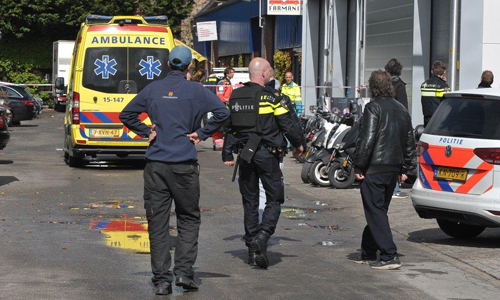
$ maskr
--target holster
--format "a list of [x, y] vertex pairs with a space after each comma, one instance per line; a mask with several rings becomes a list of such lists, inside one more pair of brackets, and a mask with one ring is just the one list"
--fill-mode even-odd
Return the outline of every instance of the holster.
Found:
[[250, 163], [253, 157], [259, 146], [262, 139], [262, 134], [254, 133], [252, 133], [242, 150], [239, 157], [244, 160]]

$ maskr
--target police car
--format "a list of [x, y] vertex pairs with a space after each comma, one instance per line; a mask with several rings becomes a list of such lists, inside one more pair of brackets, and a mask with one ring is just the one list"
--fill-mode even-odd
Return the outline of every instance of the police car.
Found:
[[413, 187], [412, 196], [413, 206], [420, 217], [428, 219], [435, 218], [442, 231], [455, 238], [472, 238], [480, 234], [487, 227], [500, 227], [500, 123], [498, 119], [500, 115], [500, 89], [490, 88], [458, 91], [445, 94], [444, 100], [440, 105], [422, 134], [417, 145], [418, 167], [418, 178]]

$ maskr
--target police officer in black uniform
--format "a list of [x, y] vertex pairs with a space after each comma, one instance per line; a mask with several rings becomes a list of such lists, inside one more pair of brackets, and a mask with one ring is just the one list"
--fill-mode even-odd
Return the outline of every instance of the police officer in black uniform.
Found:
[[450, 88], [446, 82], [446, 66], [442, 61], [437, 61], [433, 63], [431, 73], [431, 77], [421, 85], [421, 98], [422, 108], [424, 119], [424, 127], [426, 127], [432, 116], [442, 101], [444, 93], [449, 92]]
[[[248, 263], [263, 268], [268, 268], [267, 247], [267, 242], [272, 234], [274, 234], [281, 210], [281, 205], [284, 201], [284, 189], [283, 176], [279, 164], [283, 157], [286, 146], [285, 135], [294, 147], [294, 155], [301, 156], [305, 149], [301, 144], [302, 129], [299, 123], [295, 123], [291, 117], [290, 110], [285, 101], [274, 89], [263, 87], [269, 81], [272, 69], [269, 62], [261, 58], [255, 58], [249, 64], [250, 80], [241, 88], [234, 90], [229, 101], [229, 108], [231, 112], [230, 124], [226, 128], [226, 137], [222, 154], [222, 159], [226, 165], [231, 166], [236, 164], [235, 169], [239, 167], [239, 186], [243, 201], [245, 234], [243, 238], [248, 249], [249, 257]], [[259, 178], [266, 192], [266, 206], [260, 225], [258, 212], [259, 202]], [[238, 153], [238, 159], [234, 161], [233, 152]]]

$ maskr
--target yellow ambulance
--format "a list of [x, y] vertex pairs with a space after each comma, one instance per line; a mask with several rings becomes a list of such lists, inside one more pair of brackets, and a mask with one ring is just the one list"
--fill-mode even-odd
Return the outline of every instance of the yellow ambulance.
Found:
[[[165, 77], [169, 71], [167, 64], [169, 52], [175, 45], [172, 33], [167, 24], [167, 16], [144, 17], [140, 16], [107, 16], [89, 15], [83, 23], [76, 39], [67, 86], [67, 104], [64, 125], [65, 132], [64, 145], [64, 157], [70, 167], [79, 167], [83, 165], [85, 157], [94, 158], [98, 155], [116, 155], [120, 157], [126, 157], [132, 154], [144, 154], [148, 146], [148, 142], [127, 129], [119, 120], [119, 114], [138, 92], [151, 82]], [[139, 117], [148, 125], [152, 125], [146, 113]], [[55, 82], [60, 86], [64, 86], [65, 82]]]

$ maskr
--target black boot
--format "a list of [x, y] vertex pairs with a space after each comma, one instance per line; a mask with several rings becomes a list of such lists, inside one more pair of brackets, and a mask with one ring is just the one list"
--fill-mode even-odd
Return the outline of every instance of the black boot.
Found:
[[248, 248], [248, 264], [251, 266], [257, 266], [256, 259], [256, 253], [250, 248]]
[[270, 234], [265, 231], [261, 230], [255, 237], [251, 243], [250, 245], [250, 249], [254, 252], [255, 252], [255, 261], [256, 263], [260, 268], [267, 269], [268, 265], [269, 265], [268, 261], [267, 252], [267, 243], [270, 237]]

